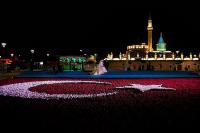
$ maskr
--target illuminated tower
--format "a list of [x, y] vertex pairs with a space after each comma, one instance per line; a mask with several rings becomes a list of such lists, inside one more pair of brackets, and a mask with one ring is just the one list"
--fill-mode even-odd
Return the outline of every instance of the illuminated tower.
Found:
[[163, 39], [162, 35], [162, 31], [160, 34], [160, 37], [158, 43], [156, 45], [156, 50], [159, 51], [166, 51], [166, 44]]
[[149, 16], [148, 24], [147, 28], [148, 32], [148, 51], [151, 52], [153, 51], [152, 44], [152, 33], [153, 29], [151, 16]]

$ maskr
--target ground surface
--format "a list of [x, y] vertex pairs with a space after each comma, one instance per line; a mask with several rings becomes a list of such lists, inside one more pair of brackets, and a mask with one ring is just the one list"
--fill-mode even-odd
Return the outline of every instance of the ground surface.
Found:
[[[24, 98], [0, 96], [1, 129], [1, 130], [5, 129], [7, 131], [27, 131], [27, 127], [31, 131], [51, 131], [55, 130], [59, 131], [84, 132], [128, 132], [138, 130], [152, 131], [161, 130], [159, 131], [172, 130], [175, 128], [179, 130], [186, 129], [193, 130], [198, 129], [200, 117], [200, 78], [168, 78], [147, 79], [72, 79], [76, 80], [104, 81], [112, 83], [112, 87], [107, 88], [111, 91], [114, 87], [119, 86], [127, 85], [131, 83], [150, 84], [163, 84], [163, 86], [175, 88], [177, 91], [149, 91], [142, 93], [132, 90], [117, 90], [119, 93], [115, 95], [102, 97], [78, 99], [43, 100], [41, 99], [28, 99]], [[8, 84], [33, 81], [56, 80], [68, 80], [70, 79], [58, 78], [16, 78], [12, 79], [0, 80], [0, 86]], [[78, 88], [79, 93], [83, 93], [77, 85], [72, 85], [68, 92], [68, 90], [64, 84], [60, 84], [56, 85], [53, 85], [55, 89], [59, 89], [59, 93], [72, 93], [76, 92], [72, 88]], [[57, 93], [57, 91], [48, 88], [52, 87], [43, 85], [44, 86], [34, 87], [32, 91], [44, 92], [45, 88], [47, 93]], [[97, 91], [103, 91], [105, 87], [101, 86]], [[88, 91], [87, 88], [85, 93], [91, 93], [96, 90]], [[92, 89], [91, 85], [87, 86]], [[84, 88], [88, 87], [84, 84]]]

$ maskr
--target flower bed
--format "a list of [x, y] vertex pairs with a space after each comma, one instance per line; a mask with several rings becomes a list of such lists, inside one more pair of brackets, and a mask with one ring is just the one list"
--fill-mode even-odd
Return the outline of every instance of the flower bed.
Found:
[[162, 84], [162, 86], [176, 89], [176, 91], [174, 92], [153, 91], [148, 91], [143, 94], [148, 98], [157, 98], [164, 97], [168, 95], [176, 97], [180, 96], [189, 95], [193, 95], [200, 94], [200, 78], [172, 78], [150, 79], [70, 79], [48, 78], [15, 78], [17, 79], [3, 80], [0, 81], [0, 95], [9, 96], [21, 97], [30, 98], [55, 99], [64, 98], [82, 98], [97, 97], [117, 94], [120, 97], [124, 97], [127, 99], [134, 92], [130, 90], [123, 90], [115, 89], [116, 87], [125, 86], [132, 84], [152, 85], [153, 84]]

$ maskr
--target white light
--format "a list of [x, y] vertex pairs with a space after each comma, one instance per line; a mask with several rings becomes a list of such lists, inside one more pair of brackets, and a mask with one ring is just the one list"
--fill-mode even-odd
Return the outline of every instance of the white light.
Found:
[[184, 60], [192, 60], [189, 58], [184, 58]]
[[165, 53], [173, 53], [170, 51], [162, 51]]
[[43, 62], [40, 62], [40, 65], [43, 65]]
[[34, 51], [34, 50], [32, 49], [30, 50], [33, 55]]
[[119, 60], [119, 58], [113, 58], [113, 60]]
[[82, 48], [81, 50], [80, 48], [80, 52], [83, 52]]
[[148, 60], [155, 60], [155, 58], [148, 58]]
[[193, 60], [200, 60], [197, 58], [193, 58]]
[[0, 57], [1, 59], [1, 55]]
[[2, 43], [2, 47], [5, 48], [6, 44], [7, 43]]
[[166, 60], [174, 60], [171, 58], [166, 58]]
[[11, 53], [11, 57], [15, 56], [13, 55], [15, 54]]
[[157, 58], [157, 60], [165, 60], [162, 58]]
[[175, 60], [181, 60], [181, 58], [175, 58]]
[[51, 54], [47, 53], [47, 57], [48, 56]]

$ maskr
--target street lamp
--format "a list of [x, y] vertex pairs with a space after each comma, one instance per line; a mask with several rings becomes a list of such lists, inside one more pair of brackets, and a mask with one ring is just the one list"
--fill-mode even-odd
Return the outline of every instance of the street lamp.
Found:
[[[2, 56], [3, 58], [5, 51], [4, 50], [6, 46], [6, 43], [1, 43], [2, 47], [3, 47]], [[4, 62], [3, 63], [3, 69], [2, 69], [4, 73]], [[7, 67], [5, 70], [6, 71], [7, 71]]]
[[33, 55], [35, 51], [32, 49], [30, 50]]
[[33, 60], [33, 55], [35, 51], [33, 50], [35, 49], [31, 49], [30, 51], [32, 55], [31, 60], [32, 62]]
[[31, 49], [30, 51], [32, 54], [30, 65], [31, 72], [33, 69], [33, 55], [35, 51], [33, 50], [35, 49]]
[[2, 47], [3, 47], [3, 51], [2, 56], [3, 58], [5, 51], [4, 50], [6, 46], [6, 43], [1, 43]]
[[7, 43], [1, 43], [2, 47], [5, 48], [6, 44]]
[[177, 52], [177, 57], [178, 59], [178, 55], [179, 51], [177, 49], [176, 54]]

